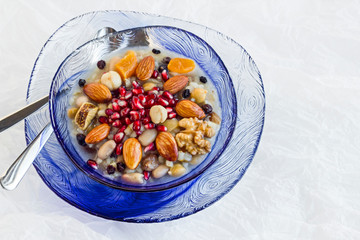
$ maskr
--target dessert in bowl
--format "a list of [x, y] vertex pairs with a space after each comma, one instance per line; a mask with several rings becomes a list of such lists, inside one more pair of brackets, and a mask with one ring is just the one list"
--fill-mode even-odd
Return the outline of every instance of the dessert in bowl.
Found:
[[160, 26], [124, 30], [89, 42], [80, 47], [66, 58], [57, 71], [52, 84], [50, 94], [50, 110], [52, 123], [58, 140], [75, 165], [92, 178], [111, 187], [132, 191], [155, 191], [167, 189], [184, 183], [196, 177], [207, 169], [222, 153], [230, 140], [235, 126], [236, 106], [236, 97], [232, 82], [223, 63], [214, 50], [203, 40], [191, 33], [177, 28]]

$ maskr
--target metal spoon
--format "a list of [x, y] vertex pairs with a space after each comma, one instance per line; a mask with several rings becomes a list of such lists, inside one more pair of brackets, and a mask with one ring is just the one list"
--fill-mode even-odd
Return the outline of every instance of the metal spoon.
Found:
[[[11, 190], [15, 189], [20, 182], [30, 166], [40, 152], [43, 147], [53, 132], [53, 130], [50, 121], [41, 131], [37, 136], [26, 148], [8, 169], [4, 176], [0, 178], [0, 184], [3, 188], [7, 190]], [[41, 99], [29, 105], [6, 117], [0, 120], [0, 133], [39, 109], [47, 103], [48, 103], [48, 96], [46, 96]], [[98, 38], [110, 33], [116, 32], [116, 30], [112, 28], [108, 27], [104, 27], [97, 32], [94, 37]]]

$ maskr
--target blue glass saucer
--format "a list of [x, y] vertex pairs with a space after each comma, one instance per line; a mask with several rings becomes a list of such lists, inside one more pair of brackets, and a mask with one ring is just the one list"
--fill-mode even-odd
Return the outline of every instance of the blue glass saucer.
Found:
[[[40, 98], [49, 92], [52, 77], [65, 58], [78, 47], [90, 40], [98, 30], [104, 27], [111, 27], [119, 31], [127, 29], [152, 25], [165, 25], [172, 26], [186, 30], [200, 37], [210, 45], [222, 60], [233, 82], [238, 112], [233, 118], [237, 122], [232, 139], [223, 153], [205, 172], [189, 182], [167, 190], [149, 193], [139, 192], [131, 192], [109, 187], [90, 178], [76, 167], [67, 156], [54, 135], [50, 139], [34, 163], [36, 170], [50, 189], [67, 202], [80, 209], [100, 217], [116, 220], [132, 222], [158, 222], [172, 220], [192, 214], [205, 208], [219, 199], [230, 190], [241, 178], [250, 164], [253, 158], [259, 143], [263, 127], [265, 110], [265, 98], [263, 86], [260, 74], [254, 62], [244, 49], [230, 38], [218, 32], [200, 25], [171, 18], [133, 12], [111, 11], [103, 11], [84, 14], [69, 21], [59, 28], [50, 38], [42, 50], [35, 64], [29, 84], [27, 101], [31, 102]], [[49, 120], [49, 113], [47, 108], [43, 109], [25, 120], [25, 129], [27, 141], [31, 141]]]

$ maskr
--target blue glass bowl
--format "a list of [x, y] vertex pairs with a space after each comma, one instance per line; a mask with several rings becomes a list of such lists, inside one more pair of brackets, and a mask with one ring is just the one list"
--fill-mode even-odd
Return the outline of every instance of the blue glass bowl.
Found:
[[[264, 122], [265, 110], [265, 97], [261, 75], [256, 65], [244, 48], [230, 38], [216, 31], [201, 25], [172, 18], [135, 12], [113, 11], [99, 11], [85, 14], [71, 19], [58, 29], [49, 39], [41, 51], [35, 63], [30, 79], [27, 96], [28, 103], [35, 101], [48, 94], [52, 82], [51, 76], [55, 75], [59, 66], [65, 58], [80, 46], [92, 39], [99, 29], [106, 27], [111, 27], [119, 31], [132, 28], [148, 26], [163, 25], [181, 28], [193, 33], [206, 41], [216, 52], [224, 63], [233, 82], [237, 101], [236, 126], [231, 140], [221, 156], [202, 174], [190, 181], [179, 186], [167, 190], [155, 192], [132, 192], [111, 188], [92, 179], [77, 168], [60, 145], [55, 135], [51, 136], [44, 148], [34, 162], [34, 167], [47, 186], [62, 199], [77, 208], [94, 215], [109, 219], [130, 222], [158, 222], [167, 221], [190, 215], [208, 207], [229, 192], [242, 177], [252, 161], [260, 140]], [[29, 144], [50, 120], [49, 108], [43, 108], [27, 118], [25, 122], [26, 139]]]
[[[210, 165], [216, 161], [226, 148], [230, 140], [234, 130], [236, 122], [237, 108], [237, 101], [233, 84], [226, 68], [216, 52], [203, 40], [190, 32], [177, 28], [165, 26], [151, 26], [126, 30], [110, 34], [100, 38], [92, 40], [81, 46], [68, 56], [60, 66], [54, 77], [50, 92], [50, 115], [54, 131], [61, 145], [70, 158], [80, 170], [93, 179], [108, 186], [129, 191], [139, 191], [144, 192], [165, 190], [185, 183], [193, 179], [206, 170]], [[168, 181], [156, 180], [158, 181], [148, 182], [144, 185], [131, 185], [124, 182], [119, 178], [113, 180], [104, 176], [99, 170], [96, 170], [86, 164], [87, 158], [82, 147], [76, 143], [75, 137], [71, 135], [71, 124], [67, 119], [67, 108], [72, 97], [72, 88], [77, 85], [79, 79], [90, 75], [99, 60], [106, 58], [114, 52], [118, 52], [125, 48], [138, 47], [140, 46], [147, 46], [151, 49], [155, 48], [161, 50], [171, 51], [194, 60], [210, 78], [213, 83], [218, 94], [221, 107], [220, 115], [222, 120], [220, 129], [215, 142], [212, 147], [212, 150], [200, 164], [183, 176], [178, 178], [167, 178]]]

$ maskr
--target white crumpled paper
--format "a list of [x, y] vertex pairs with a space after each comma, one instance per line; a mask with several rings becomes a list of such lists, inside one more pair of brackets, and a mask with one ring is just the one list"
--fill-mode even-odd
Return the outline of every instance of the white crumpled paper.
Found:
[[[90, 215], [71, 206], [59, 198], [47, 188], [32, 167], [17, 189], [11, 192], [0, 190], [0, 239], [208, 239], [360, 239], [360, 163], [359, 159], [360, 133], [358, 121], [360, 117], [360, 103], [359, 99], [360, 77], [360, 4], [355, 0], [341, 1], [259, 1], [189, 1], [139, 1], [31, 1], [15, 1], [2, 1], [0, 11], [0, 99], [1, 105], [0, 116], [4, 116], [25, 105], [26, 89], [32, 66], [42, 46], [50, 35], [63, 23], [73, 17], [86, 12], [103, 9], [116, 9], [142, 11], [175, 17], [209, 26], [231, 37], [245, 48], [255, 60], [262, 74], [266, 96], [266, 115], [264, 131], [257, 154], [244, 177], [230, 193], [210, 207], [194, 215], [175, 221], [157, 224], [134, 224], [109, 221]], [[0, 135], [1, 169], [3, 173], [25, 146], [23, 124], [19, 124]]]

